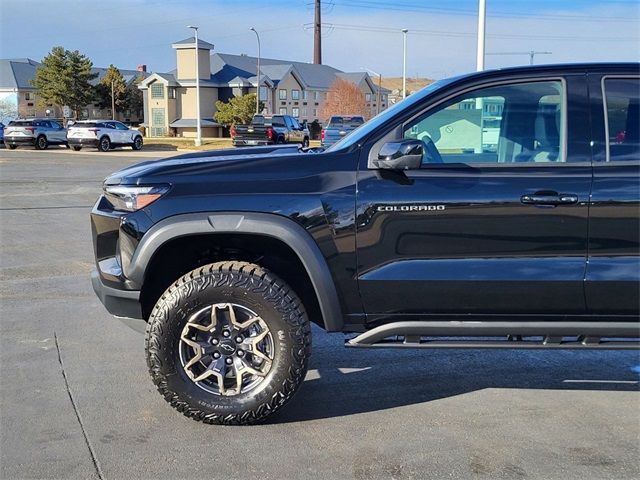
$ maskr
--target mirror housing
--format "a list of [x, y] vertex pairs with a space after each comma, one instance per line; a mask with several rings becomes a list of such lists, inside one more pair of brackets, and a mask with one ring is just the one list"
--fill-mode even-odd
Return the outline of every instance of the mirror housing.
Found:
[[378, 154], [377, 159], [374, 159], [372, 163], [373, 168], [393, 170], [399, 170], [420, 169], [426, 149], [423, 141], [415, 139], [406, 139], [402, 140], [388, 142], [383, 145]]

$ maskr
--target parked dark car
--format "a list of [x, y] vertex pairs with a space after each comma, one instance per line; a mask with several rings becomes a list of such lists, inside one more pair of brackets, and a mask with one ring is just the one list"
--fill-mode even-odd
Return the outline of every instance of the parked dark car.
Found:
[[326, 147], [330, 146], [360, 126], [365, 122], [364, 117], [360, 116], [351, 116], [342, 115], [338, 116], [332, 116], [326, 123], [321, 132], [321, 146]]
[[4, 136], [4, 130], [5, 126], [4, 124], [0, 122], [0, 142], [3, 142]]
[[[640, 319], [640, 63], [543, 66], [486, 71], [438, 81], [398, 103], [322, 152], [285, 146], [195, 153], [136, 165], [109, 175], [91, 215], [96, 264], [92, 285], [108, 311], [146, 333], [146, 355], [151, 378], [164, 398], [184, 415], [206, 423], [247, 424], [263, 420], [288, 402], [304, 380], [311, 350], [311, 321], [329, 332], [346, 333], [346, 347], [601, 349], [639, 347]], [[489, 117], [498, 132], [483, 127]]]
[[308, 129], [300, 125], [296, 118], [286, 115], [275, 115], [271, 116], [259, 115], [255, 115], [250, 125], [240, 125], [232, 126], [230, 130], [232, 141], [234, 146], [249, 146], [279, 144], [293, 143], [300, 144], [305, 148], [309, 146], [309, 139], [310, 137]]

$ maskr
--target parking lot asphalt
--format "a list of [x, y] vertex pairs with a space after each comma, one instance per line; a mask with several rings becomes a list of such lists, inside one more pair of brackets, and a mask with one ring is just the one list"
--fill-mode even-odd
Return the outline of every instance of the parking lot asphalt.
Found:
[[171, 409], [155, 390], [146, 371], [142, 336], [110, 317], [92, 292], [89, 279], [93, 258], [88, 214], [100, 190], [100, 182], [109, 172], [134, 162], [173, 154], [123, 149], [106, 154], [52, 149], [44, 151], [0, 149], [0, 478], [109, 479], [158, 478], [255, 479], [383, 479], [465, 478], [616, 479], [640, 477], [640, 433], [639, 354], [634, 351], [495, 351], [488, 350], [396, 351], [344, 349], [342, 335], [313, 330], [313, 352], [309, 374], [295, 399], [266, 424], [249, 427], [206, 426], [188, 419]]

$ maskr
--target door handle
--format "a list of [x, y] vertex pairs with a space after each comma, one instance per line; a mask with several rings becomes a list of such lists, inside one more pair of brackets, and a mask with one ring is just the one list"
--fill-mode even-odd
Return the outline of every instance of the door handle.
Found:
[[546, 206], [551, 206], [575, 204], [578, 203], [578, 195], [572, 194], [566, 194], [548, 193], [544, 193], [528, 194], [521, 196], [521, 203], [528, 204]]

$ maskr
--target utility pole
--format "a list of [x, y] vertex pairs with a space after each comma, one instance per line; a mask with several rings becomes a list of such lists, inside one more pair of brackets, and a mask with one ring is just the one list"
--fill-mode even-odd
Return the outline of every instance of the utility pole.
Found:
[[199, 66], [199, 52], [198, 31], [198, 27], [190, 25], [186, 27], [192, 29], [193, 29], [195, 33], [195, 48], [196, 76], [196, 117], [197, 135], [194, 142], [195, 146], [201, 146], [202, 143], [201, 128], [200, 96]]
[[112, 109], [112, 120], [115, 120], [115, 106], [114, 87], [114, 80], [112, 80], [111, 85], [111, 91]]
[[250, 30], [254, 32], [257, 38], [258, 51], [257, 64], [257, 87], [256, 110], [256, 114], [260, 113], [259, 109], [260, 99], [260, 69], [261, 51], [260, 38], [258, 33], [254, 27], [250, 27]]
[[477, 49], [477, 71], [482, 71], [485, 67], [485, 37], [486, 15], [486, 0], [479, 0], [478, 28]]
[[314, 29], [314, 64], [322, 64], [322, 57], [321, 34], [321, 0], [315, 0], [315, 6]]
[[407, 37], [408, 29], [402, 29], [403, 37], [403, 88], [402, 99], [406, 98], [406, 68], [407, 46]]

